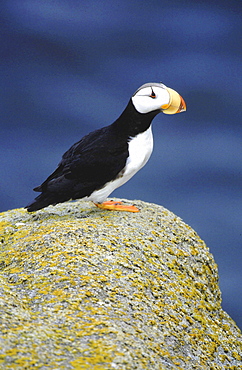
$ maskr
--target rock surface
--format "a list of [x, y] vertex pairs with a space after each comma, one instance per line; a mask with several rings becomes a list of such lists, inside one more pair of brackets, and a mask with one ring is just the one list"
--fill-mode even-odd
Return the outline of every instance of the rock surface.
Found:
[[89, 369], [98, 370], [113, 369], [121, 370], [212, 369], [242, 369], [242, 335], [234, 321], [221, 309], [221, 295], [218, 285], [218, 275], [216, 263], [204, 243], [193, 230], [172, 213], [160, 206], [137, 201], [136, 205], [142, 210], [138, 213], [112, 212], [99, 210], [86, 202], [70, 202], [29, 214], [23, 208], [0, 214], [0, 361], [0, 369]]

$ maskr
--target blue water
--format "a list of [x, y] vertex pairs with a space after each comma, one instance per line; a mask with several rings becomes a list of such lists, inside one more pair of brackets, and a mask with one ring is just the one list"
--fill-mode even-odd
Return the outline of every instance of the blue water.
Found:
[[91, 0], [85, 1], [43, 0], [1, 1], [0, 24], [1, 51], [0, 56], [1, 80], [1, 134], [0, 139], [1, 153], [0, 168], [1, 178], [0, 211], [25, 206], [35, 195], [31, 189], [45, 179], [55, 168], [65, 150], [89, 131], [110, 123], [121, 113], [132, 93], [142, 84], [151, 81], [161, 81], [179, 92], [187, 102], [188, 112], [174, 116], [158, 115], [153, 124], [155, 143], [154, 153], [146, 167], [124, 186], [114, 192], [114, 196], [148, 201], [163, 205], [178, 215], [194, 228], [205, 241], [213, 254], [219, 267], [220, 287], [222, 291], [223, 307], [242, 329], [242, 196], [242, 134], [241, 117], [242, 87], [241, 58], [242, 48], [242, 2], [237, 0], [227, 1], [125, 1], [120, 2]]

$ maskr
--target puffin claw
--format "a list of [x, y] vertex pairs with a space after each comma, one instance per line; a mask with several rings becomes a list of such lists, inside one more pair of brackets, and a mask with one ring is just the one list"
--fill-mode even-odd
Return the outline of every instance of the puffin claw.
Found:
[[98, 208], [108, 210], [122, 211], [131, 212], [139, 212], [140, 210], [138, 208], [133, 205], [131, 206], [122, 204], [122, 202], [120, 201], [105, 201], [107, 202], [99, 203], [94, 203]]

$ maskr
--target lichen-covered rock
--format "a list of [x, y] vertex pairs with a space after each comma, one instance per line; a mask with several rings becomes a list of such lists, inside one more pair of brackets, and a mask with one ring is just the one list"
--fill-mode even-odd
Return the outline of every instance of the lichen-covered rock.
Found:
[[98, 370], [111, 369], [116, 370], [209, 369], [242, 369], [242, 336], [234, 321], [222, 310], [216, 264], [204, 243], [193, 230], [172, 213], [160, 206], [137, 201], [136, 205], [141, 209], [140, 213], [109, 212], [96, 209], [91, 203], [79, 202], [67, 203], [53, 207], [49, 207], [34, 214], [29, 214], [23, 209], [8, 211], [0, 215], [0, 357], [0, 369], [89, 369]]

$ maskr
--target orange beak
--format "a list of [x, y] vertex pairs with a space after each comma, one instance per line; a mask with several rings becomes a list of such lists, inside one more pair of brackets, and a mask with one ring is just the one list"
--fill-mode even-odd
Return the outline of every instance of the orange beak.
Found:
[[186, 104], [183, 98], [180, 96], [180, 101], [181, 99], [180, 105], [176, 113], [178, 113], [186, 111]]
[[170, 98], [169, 104], [168, 104], [161, 106], [161, 108], [164, 114], [174, 114], [186, 111], [186, 104], [183, 98], [174, 90], [170, 88], [167, 88]]

